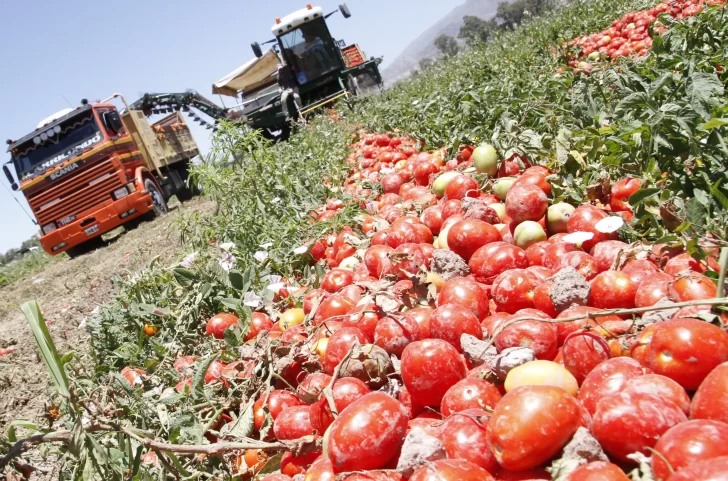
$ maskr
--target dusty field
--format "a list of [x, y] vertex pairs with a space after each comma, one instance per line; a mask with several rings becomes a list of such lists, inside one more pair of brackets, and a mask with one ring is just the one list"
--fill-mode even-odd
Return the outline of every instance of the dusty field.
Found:
[[15, 346], [17, 351], [0, 358], [0, 432], [7, 432], [8, 423], [16, 419], [42, 420], [50, 385], [43, 362], [38, 355], [32, 335], [18, 306], [23, 302], [34, 299], [38, 301], [49, 325], [50, 332], [61, 355], [71, 351], [81, 354], [88, 351], [88, 335], [82, 323], [99, 306], [109, 301], [114, 294], [112, 278], [117, 275], [124, 277], [144, 269], [154, 257], [159, 255], [162, 265], [177, 261], [182, 250], [172, 223], [182, 212], [193, 210], [211, 210], [213, 203], [196, 199], [174, 209], [166, 216], [144, 223], [132, 230], [122, 233], [102, 248], [78, 258], [53, 264], [46, 269], [0, 290], [0, 347]]

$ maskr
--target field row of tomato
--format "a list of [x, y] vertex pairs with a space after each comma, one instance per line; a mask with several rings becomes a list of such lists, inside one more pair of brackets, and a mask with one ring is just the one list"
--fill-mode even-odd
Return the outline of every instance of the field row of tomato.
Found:
[[[545, 468], [562, 455], [553, 472], [568, 480], [622, 480], [640, 461], [648, 463], [657, 480], [715, 479], [726, 472], [728, 425], [723, 406], [728, 400], [728, 335], [720, 318], [710, 324], [711, 305], [699, 302], [716, 298], [717, 286], [704, 272], [719, 268], [713, 248], [704, 263], [666, 245], [631, 246], [617, 239], [620, 226], [631, 217], [630, 196], [639, 191], [639, 179], [622, 179], [611, 188], [608, 206], [551, 204], [550, 172], [518, 155], [501, 161], [492, 145], [462, 147], [456, 159], [445, 162], [443, 152], [418, 152], [409, 138], [368, 135], [355, 145], [349, 160], [356, 168], [345, 184], [353, 199], [371, 198], [364, 181], [382, 185], [381, 195], [367, 203], [359, 224], [311, 243], [309, 254], [329, 267], [316, 290], [282, 282], [276, 289], [281, 302], [297, 298], [304, 306], [287, 308], [276, 322], [264, 312], [254, 312], [246, 343], [260, 347], [301, 345], [300, 358], [284, 367], [278, 389], [260, 394], [253, 407], [255, 429], [266, 439], [292, 441], [323, 433], [322, 450], [297, 456], [288, 451], [280, 461], [281, 473], [263, 478], [280, 481], [301, 473], [308, 479], [333, 479], [337, 473], [356, 472], [341, 479], [488, 480], [553, 479]], [[250, 376], [261, 359], [250, 357], [229, 365], [212, 363], [205, 381], [226, 383]], [[234, 458], [234, 466], [250, 476], [267, 465], [266, 451], [252, 448]], [[207, 321], [207, 334], [223, 340], [225, 329], [238, 323], [238, 317], [221, 313]], [[331, 201], [315, 215], [320, 222], [332, 217], [343, 204]], [[619, 309], [648, 308], [660, 303], [690, 305], [640, 314]], [[195, 359], [186, 357], [174, 363], [183, 377]], [[482, 186], [470, 175], [485, 174], [494, 181]], [[130, 383], [142, 382], [136, 371], [125, 371]], [[269, 414], [273, 432], [264, 427]], [[190, 378], [175, 387], [182, 392]]]
[[728, 341], [725, 290], [726, 207], [723, 192], [726, 106], [719, 64], [726, 27], [717, 7], [679, 23], [654, 42], [651, 54], [595, 68], [589, 76], [553, 73], [571, 59], [555, 55], [549, 46], [611, 24], [616, 11], [646, 7], [618, 0], [578, 3], [549, 18], [540, 19], [402, 85], [340, 117], [315, 121], [285, 144], [269, 147], [256, 137], [223, 125], [218, 146], [240, 164], [203, 164], [196, 173], [205, 191], [220, 204], [217, 214], [181, 220], [182, 236], [196, 249], [174, 268], [156, 266], [123, 284], [122, 296], [89, 323], [93, 338], [93, 370], [85, 359], [63, 361], [73, 385], [46, 414], [54, 429], [37, 428], [68, 442], [60, 460], [71, 479], [390, 480], [721, 480], [728, 470]]

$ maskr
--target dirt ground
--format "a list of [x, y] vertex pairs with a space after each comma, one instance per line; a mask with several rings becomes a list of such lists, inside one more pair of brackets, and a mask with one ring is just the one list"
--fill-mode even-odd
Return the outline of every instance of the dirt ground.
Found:
[[49, 265], [45, 270], [20, 280], [0, 290], [0, 347], [13, 346], [17, 351], [0, 358], [0, 433], [5, 434], [10, 422], [17, 419], [39, 420], [44, 412], [50, 381], [42, 360], [39, 356], [30, 330], [18, 306], [28, 300], [37, 300], [49, 326], [50, 333], [61, 355], [73, 351], [80, 354], [88, 351], [89, 336], [84, 327], [84, 320], [92, 315], [97, 307], [111, 300], [114, 293], [112, 278], [116, 275], [125, 277], [144, 269], [154, 257], [159, 256], [162, 266], [177, 261], [183, 251], [174, 228], [174, 220], [184, 212], [194, 210], [212, 210], [212, 202], [195, 199], [182, 205], [170, 203], [171, 211], [167, 215], [141, 224], [133, 229], [121, 232], [104, 247], [85, 255]]

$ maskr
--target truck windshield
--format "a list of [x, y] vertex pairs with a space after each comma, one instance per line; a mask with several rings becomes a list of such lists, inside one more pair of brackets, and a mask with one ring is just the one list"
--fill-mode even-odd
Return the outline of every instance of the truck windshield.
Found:
[[341, 62], [338, 50], [322, 17], [304, 24], [293, 30], [279, 37], [282, 49], [288, 63], [296, 77], [299, 85], [303, 85], [331, 72], [341, 68]]
[[39, 132], [37, 138], [41, 143], [37, 143], [32, 139], [20, 145], [13, 154], [13, 159], [17, 173], [21, 180], [25, 180], [37, 176], [49, 168], [70, 158], [101, 141], [103, 138], [92, 111], [90, 110], [70, 118], [52, 128], [43, 131], [44, 136]]

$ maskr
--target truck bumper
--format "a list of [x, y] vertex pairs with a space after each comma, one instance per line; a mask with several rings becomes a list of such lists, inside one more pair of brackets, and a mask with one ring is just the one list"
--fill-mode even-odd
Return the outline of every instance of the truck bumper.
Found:
[[55, 255], [112, 230], [130, 220], [140, 216], [152, 210], [152, 201], [151, 194], [146, 191], [139, 190], [115, 201], [111, 200], [103, 204], [94, 212], [74, 221], [68, 225], [59, 228], [54, 231], [40, 237], [40, 244], [48, 254]]

